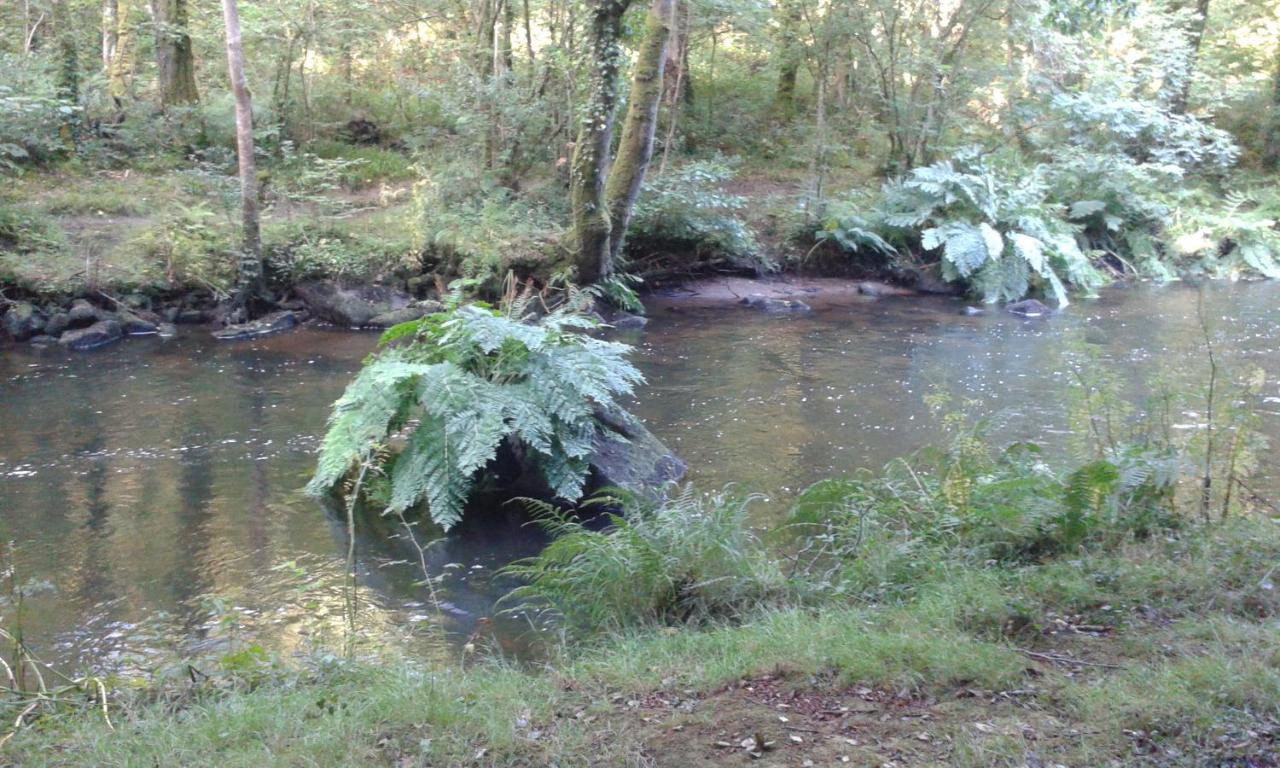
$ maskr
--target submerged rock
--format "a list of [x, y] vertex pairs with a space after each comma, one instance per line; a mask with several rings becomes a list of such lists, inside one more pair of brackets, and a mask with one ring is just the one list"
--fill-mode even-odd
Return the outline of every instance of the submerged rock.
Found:
[[1052, 310], [1046, 305], [1035, 299], [1028, 299], [1007, 305], [1005, 308], [1007, 312], [1024, 317], [1039, 317], [1051, 314]]
[[352, 328], [369, 327], [375, 318], [409, 307], [413, 299], [408, 294], [385, 286], [368, 286], [345, 288], [331, 281], [317, 281], [300, 285], [296, 289], [297, 294], [316, 317], [336, 325]]
[[295, 313], [287, 310], [270, 313], [257, 320], [241, 324], [231, 325], [212, 334], [216, 339], [224, 341], [243, 341], [256, 339], [282, 332], [294, 328], [298, 323], [298, 319]]
[[11, 305], [3, 317], [3, 327], [6, 334], [16, 341], [26, 341], [41, 331], [45, 325], [43, 319], [32, 304], [25, 302], [19, 302]]
[[913, 295], [915, 291], [875, 281], [862, 281], [857, 284], [858, 293], [862, 295], [874, 297], [903, 296]]
[[684, 477], [687, 467], [673, 452], [636, 419], [620, 412], [599, 411], [596, 415], [604, 429], [603, 434], [597, 438], [593, 452], [589, 458], [591, 469], [591, 485], [595, 488], [614, 486], [651, 499], [659, 498], [668, 484], [678, 481]]
[[757, 295], [742, 299], [740, 303], [750, 307], [760, 309], [771, 314], [802, 313], [811, 311], [811, 307], [804, 302], [796, 299], [766, 297]]
[[960, 287], [943, 279], [941, 275], [940, 265], [935, 264], [909, 270], [908, 274], [916, 290], [921, 293], [943, 295], [958, 295], [961, 291]]
[[624, 330], [645, 328], [649, 320], [644, 316], [623, 312], [618, 312], [613, 317], [610, 323], [614, 328]]
[[86, 328], [69, 330], [62, 334], [58, 343], [66, 348], [77, 351], [86, 351], [98, 348], [118, 341], [123, 338], [124, 334], [121, 324], [113, 319], [101, 320]]

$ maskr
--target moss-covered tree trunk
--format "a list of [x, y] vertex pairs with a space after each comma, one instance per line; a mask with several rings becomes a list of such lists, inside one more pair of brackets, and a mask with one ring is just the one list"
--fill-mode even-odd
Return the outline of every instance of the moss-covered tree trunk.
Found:
[[1262, 159], [1265, 167], [1271, 170], [1280, 169], [1280, 47], [1277, 47], [1272, 78], [1272, 92], [1270, 110], [1267, 120], [1267, 126]]
[[159, 85], [160, 102], [162, 108], [178, 105], [194, 103], [199, 100], [195, 76], [195, 62], [192, 42], [189, 32], [187, 0], [154, 0], [152, 5], [156, 39], [156, 57]]
[[778, 60], [779, 69], [773, 107], [775, 115], [781, 120], [792, 120], [796, 114], [796, 89], [799, 71], [804, 59], [804, 46], [800, 39], [803, 16], [798, 0], [784, 0], [779, 7], [781, 16], [777, 42]]
[[108, 93], [117, 109], [123, 111], [132, 83], [134, 60], [133, 28], [131, 18], [133, 6], [126, 0], [117, 0], [115, 18], [116, 26], [113, 56], [108, 73]]
[[658, 115], [664, 84], [664, 71], [672, 29], [674, 0], [653, 0], [648, 15], [644, 35], [634, 68], [628, 106], [616, 157], [606, 183], [605, 194], [609, 209], [610, 227], [609, 259], [601, 270], [604, 275], [619, 259], [636, 200], [652, 157]]
[[237, 288], [235, 298], [236, 308], [244, 320], [249, 319], [250, 303], [263, 289], [263, 275], [259, 223], [251, 98], [244, 72], [242, 43], [236, 0], [221, 0], [226, 33], [226, 46], [229, 75], [235, 102], [235, 112], [238, 164], [241, 188], [242, 222], [243, 226], [241, 254], [238, 263]]
[[571, 250], [578, 281], [584, 284], [595, 282], [609, 270], [611, 223], [605, 191], [606, 180], [609, 172], [612, 132], [618, 97], [618, 75], [621, 52], [619, 41], [622, 19], [631, 0], [591, 0], [587, 55], [589, 59], [589, 95], [575, 145], [570, 174], [571, 228]]

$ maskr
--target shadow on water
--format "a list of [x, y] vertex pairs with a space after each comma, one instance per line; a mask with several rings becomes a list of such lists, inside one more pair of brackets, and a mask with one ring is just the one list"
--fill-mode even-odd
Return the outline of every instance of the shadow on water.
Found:
[[[198, 331], [172, 339], [134, 340], [84, 356], [8, 345], [0, 350], [0, 535], [15, 544], [23, 577], [52, 585], [29, 601], [24, 630], [38, 653], [68, 666], [147, 670], [168, 653], [222, 648], [230, 630], [286, 654], [337, 643], [343, 631], [346, 515], [323, 511], [302, 493], [330, 405], [376, 342], [374, 336], [311, 328], [245, 345], [218, 345]], [[1029, 321], [994, 311], [966, 317], [959, 302], [937, 299], [859, 299], [818, 307], [808, 315], [771, 316], [740, 307], [656, 309], [646, 330], [621, 336], [639, 347], [637, 361], [648, 380], [633, 409], [690, 466], [690, 479], [704, 489], [734, 483], [770, 494], [771, 502], [754, 508], [758, 523], [768, 525], [795, 492], [818, 479], [884, 463], [940, 438], [921, 400], [939, 386], [991, 421], [994, 439], [1063, 443], [1069, 426], [1062, 399], [1072, 363], [1064, 349], [1082, 339], [1129, 379], [1136, 398], [1150, 373], [1162, 368], [1190, 387], [1198, 386], [1205, 366], [1193, 288], [1114, 289], [1055, 316]], [[414, 550], [391, 519], [362, 515], [357, 541], [361, 630], [415, 654], [457, 658], [459, 642], [493, 636], [505, 652], [524, 653], [529, 620], [495, 613], [493, 602], [510, 587], [493, 575], [504, 564], [537, 551], [546, 541], [519, 506], [481, 499], [463, 525], [447, 536], [423, 528], [428, 573], [439, 579], [434, 606]], [[1206, 300], [1224, 360], [1280, 373], [1280, 285], [1222, 284], [1206, 288]], [[1263, 409], [1263, 431], [1280, 438], [1280, 393], [1271, 382]], [[1273, 438], [1258, 487], [1272, 489], [1280, 442]]]

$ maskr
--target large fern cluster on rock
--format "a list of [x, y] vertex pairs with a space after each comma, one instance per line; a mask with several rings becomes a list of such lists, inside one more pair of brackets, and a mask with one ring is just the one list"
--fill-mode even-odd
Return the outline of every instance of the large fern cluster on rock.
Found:
[[536, 321], [526, 316], [527, 302], [518, 302], [504, 312], [479, 304], [464, 305], [388, 330], [379, 347], [334, 406], [315, 474], [307, 490], [322, 496], [351, 473], [371, 469], [389, 483], [388, 510], [400, 513], [425, 501], [431, 520], [447, 529], [458, 522], [479, 471], [494, 459], [504, 440], [518, 444], [557, 496], [574, 502], [581, 497], [589, 469], [588, 460], [599, 432], [596, 409], [619, 410], [617, 398], [630, 394], [643, 377], [627, 359], [628, 346], [596, 339], [583, 333], [597, 323], [581, 311], [584, 302], [574, 300]]

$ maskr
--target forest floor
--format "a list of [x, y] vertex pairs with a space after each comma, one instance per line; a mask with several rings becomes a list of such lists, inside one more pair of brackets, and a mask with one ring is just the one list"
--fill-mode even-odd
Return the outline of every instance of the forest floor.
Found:
[[27, 766], [349, 766], [819, 766], [1230, 766], [1262, 768], [1280, 766], [1280, 600], [1273, 580], [1280, 565], [1280, 527], [1274, 519], [1254, 518], [1019, 567], [955, 563], [904, 601], [776, 609], [719, 627], [660, 627], [562, 648], [541, 664], [519, 665], [488, 654], [482, 641], [467, 665], [426, 667], [411, 659], [294, 664], [276, 663], [231, 672], [215, 660], [191, 662], [202, 673], [118, 688], [111, 698], [112, 731], [96, 705], [56, 707], [12, 738], [0, 763]]

